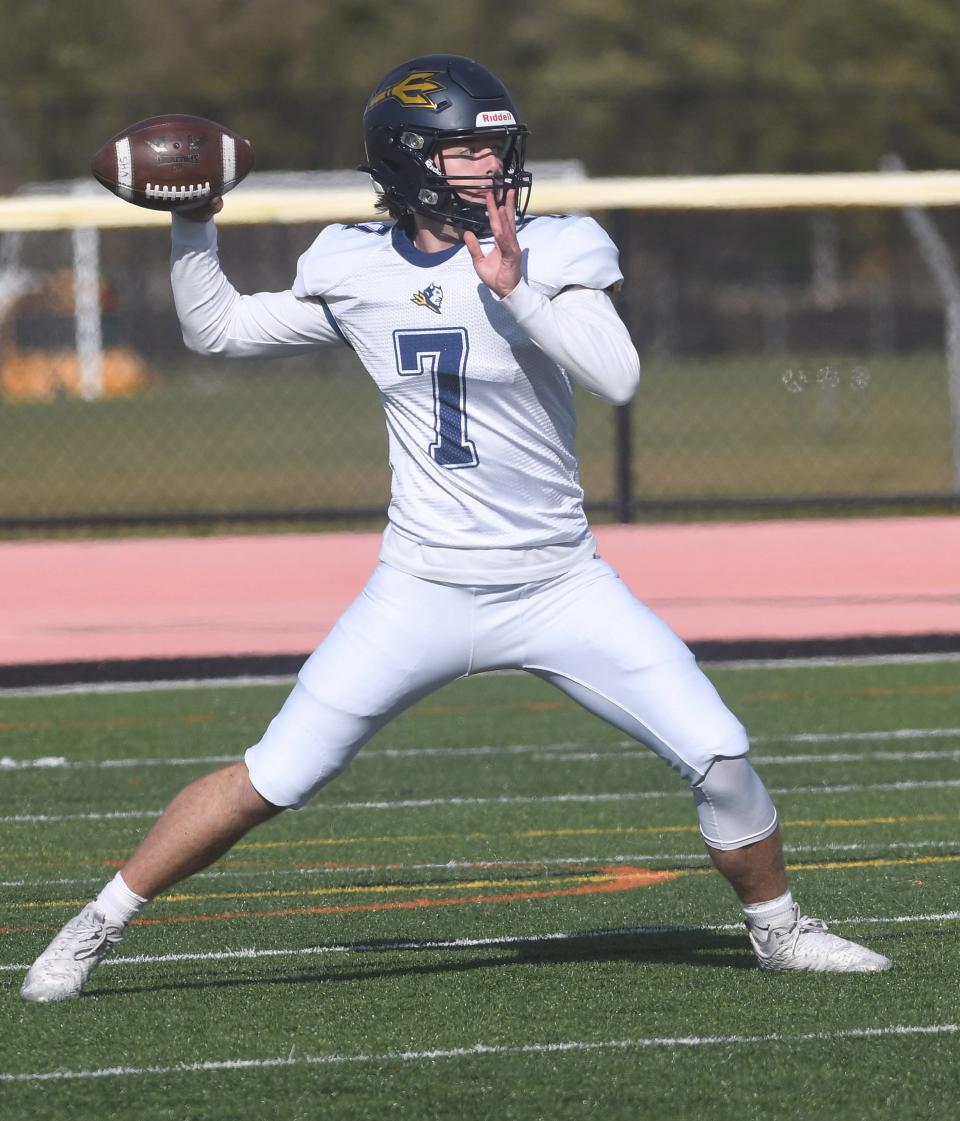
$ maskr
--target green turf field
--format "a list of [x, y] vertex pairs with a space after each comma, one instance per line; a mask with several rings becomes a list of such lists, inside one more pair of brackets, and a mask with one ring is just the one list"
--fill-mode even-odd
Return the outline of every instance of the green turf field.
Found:
[[108, 876], [173, 792], [259, 736], [286, 689], [267, 685], [102, 694], [0, 697], [0, 987], [0, 1114], [3, 1118], [338, 1119], [710, 1119], [822, 1118], [914, 1120], [951, 1116], [960, 1092], [958, 869], [960, 865], [960, 662], [711, 668], [711, 676], [754, 736], [754, 759], [781, 808], [796, 893], [805, 909], [895, 960], [890, 974], [857, 976], [763, 975], [754, 967], [732, 895], [704, 863], [689, 795], [670, 771], [534, 679], [503, 674], [460, 683], [416, 706], [372, 741], [347, 773], [302, 812], [284, 815], [252, 834], [221, 864], [156, 901], [77, 1002], [27, 1007], [16, 994], [24, 966]]

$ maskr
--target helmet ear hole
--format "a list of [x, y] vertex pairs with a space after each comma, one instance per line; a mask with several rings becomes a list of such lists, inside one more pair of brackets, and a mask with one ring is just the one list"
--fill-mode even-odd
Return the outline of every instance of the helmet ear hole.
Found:
[[425, 139], [421, 134], [404, 130], [400, 136], [400, 143], [406, 148], [417, 151], [422, 151], [425, 146]]

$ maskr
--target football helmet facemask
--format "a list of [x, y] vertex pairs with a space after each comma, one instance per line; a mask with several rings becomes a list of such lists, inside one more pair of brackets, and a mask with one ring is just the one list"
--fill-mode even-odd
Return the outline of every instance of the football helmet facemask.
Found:
[[[405, 215], [415, 212], [480, 234], [490, 229], [485, 206], [461, 198], [457, 191], [492, 188], [498, 206], [503, 206], [508, 190], [515, 190], [518, 222], [527, 209], [532, 178], [524, 168], [527, 127], [519, 121], [510, 93], [493, 74], [469, 58], [447, 54], [435, 54], [412, 59], [395, 68], [377, 85], [366, 106], [363, 117], [367, 162], [359, 168], [369, 173], [391, 211]], [[500, 158], [501, 170], [492, 180], [488, 175], [446, 175], [437, 154], [439, 147], [452, 141], [488, 138]]]

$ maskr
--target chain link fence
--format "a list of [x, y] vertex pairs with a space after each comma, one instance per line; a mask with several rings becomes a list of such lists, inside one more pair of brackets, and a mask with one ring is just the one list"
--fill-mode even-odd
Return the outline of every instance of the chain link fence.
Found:
[[[954, 503], [960, 492], [957, 427], [960, 397], [951, 398], [949, 325], [960, 321], [950, 302], [950, 245], [960, 245], [960, 211], [936, 210], [940, 273], [900, 210], [880, 209], [692, 212], [613, 211], [596, 215], [620, 244], [627, 283], [619, 300], [645, 365], [641, 388], [632, 404], [619, 411], [581, 393], [578, 447], [588, 504], [599, 517], [709, 516], [732, 507], [842, 505], [852, 511], [882, 502]], [[9, 530], [75, 525], [303, 520], [354, 524], [382, 520], [389, 494], [385, 428], [375, 388], [347, 348], [326, 348], [303, 358], [244, 362], [198, 358], [183, 348], [168, 286], [168, 234], [162, 229], [0, 233], [0, 527]], [[242, 292], [287, 288], [315, 225], [227, 226], [220, 230], [224, 269]], [[100, 276], [98, 300], [84, 311], [84, 268]]]

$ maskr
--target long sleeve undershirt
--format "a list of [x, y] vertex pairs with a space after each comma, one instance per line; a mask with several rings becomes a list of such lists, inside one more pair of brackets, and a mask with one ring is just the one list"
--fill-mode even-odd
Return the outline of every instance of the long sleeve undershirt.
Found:
[[640, 367], [638, 355], [627, 330], [607, 293], [596, 289], [570, 288], [549, 299], [522, 282], [502, 301], [535, 344], [585, 388], [615, 404], [624, 404], [631, 398], [639, 383]]

